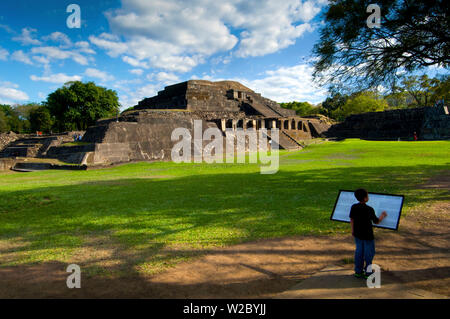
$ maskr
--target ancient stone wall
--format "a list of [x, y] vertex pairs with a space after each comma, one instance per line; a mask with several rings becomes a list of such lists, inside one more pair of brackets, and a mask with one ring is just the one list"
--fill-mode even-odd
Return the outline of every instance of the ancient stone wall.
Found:
[[[276, 127], [280, 129], [280, 140], [278, 144], [285, 149], [298, 149], [301, 145], [301, 140], [321, 136], [325, 126], [320, 119], [304, 119], [295, 115], [295, 111], [282, 109], [279, 104], [266, 98], [237, 82], [231, 81], [214, 82], [199, 80], [193, 80], [169, 86], [159, 92], [157, 96], [141, 101], [135, 109], [125, 112], [117, 119], [98, 120], [95, 126], [88, 128], [81, 141], [87, 144], [67, 146], [61, 145], [61, 137], [53, 137], [46, 143], [33, 139], [33, 145], [40, 145], [39, 154], [51, 158], [57, 158], [65, 162], [94, 165], [135, 161], [170, 160], [173, 147], [179, 140], [171, 141], [172, 133], [177, 127], [187, 129], [192, 138], [191, 149], [201, 145], [194, 145], [194, 121], [200, 119], [202, 126], [201, 136], [207, 128], [218, 128], [224, 138], [226, 133], [235, 134], [241, 130], [259, 130], [264, 128], [269, 130]], [[22, 147], [28, 152], [31, 141]], [[203, 141], [203, 148], [211, 141]], [[71, 138], [70, 134], [65, 137]]]
[[326, 133], [328, 137], [351, 138], [384, 139], [390, 140], [397, 139], [411, 139], [415, 131], [420, 139], [443, 139], [450, 138], [450, 115], [446, 114], [443, 107], [428, 107], [424, 108], [400, 109], [381, 112], [374, 112], [352, 115], [346, 118], [344, 122], [333, 125]]
[[[132, 161], [165, 160], [170, 159], [172, 148], [177, 141], [171, 141], [172, 131], [177, 128], [187, 128], [193, 138], [193, 129], [194, 119], [190, 118], [167, 118], [163, 121], [159, 118], [148, 117], [144, 122], [111, 122], [105, 125], [97, 126], [88, 129], [84, 137], [83, 141], [95, 143], [95, 148], [92, 155], [90, 155], [85, 159], [88, 164], [125, 162]], [[207, 128], [208, 124], [203, 121], [203, 129]]]
[[1, 151], [8, 145], [16, 140], [20, 138], [20, 135], [14, 133], [14, 132], [11, 132], [7, 133], [0, 133], [0, 151]]
[[183, 82], [174, 85], [168, 86], [162, 91], [159, 91], [157, 96], [145, 99], [139, 102], [135, 109], [186, 109], [187, 107], [186, 95], [187, 85], [188, 82]]
[[162, 91], [158, 92], [157, 96], [145, 99], [134, 108], [138, 110], [145, 109], [185, 109], [192, 112], [230, 112], [232, 113], [243, 112], [247, 115], [261, 115], [267, 117], [276, 117], [295, 116], [295, 111], [281, 108], [279, 104], [271, 100], [266, 98], [237, 82], [231, 81], [227, 81], [213, 82], [201, 80], [192, 80], [167, 87]]
[[422, 139], [429, 139], [427, 140], [436, 139], [450, 139], [450, 112], [449, 107], [445, 106], [446, 107], [441, 107], [425, 108], [425, 119], [420, 131], [420, 135]]
[[216, 85], [212, 85], [211, 83], [200, 81], [189, 81], [186, 94], [187, 104], [187, 109], [191, 111], [223, 111], [236, 112], [240, 111], [239, 105], [239, 101], [227, 98], [227, 92], [228, 90], [226, 86]]
[[7, 158], [0, 158], [0, 171], [3, 170], [10, 170], [15, 165], [16, 161], [15, 159]]

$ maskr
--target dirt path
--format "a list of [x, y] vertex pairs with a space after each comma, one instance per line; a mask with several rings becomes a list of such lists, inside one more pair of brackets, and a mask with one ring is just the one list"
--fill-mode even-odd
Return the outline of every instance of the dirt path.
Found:
[[[205, 256], [193, 261], [182, 263], [167, 271], [152, 277], [82, 278], [82, 288], [70, 290], [66, 288], [67, 274], [63, 271], [67, 265], [58, 263], [50, 263], [31, 266], [0, 268], [0, 298], [13, 298], [92, 297], [191, 298], [270, 298], [330, 265], [339, 265], [347, 269], [352, 269], [353, 243], [351, 235], [330, 237], [310, 236], [263, 240], [212, 250]], [[396, 232], [380, 229], [376, 230], [377, 244], [377, 254], [374, 261], [393, 278], [411, 287], [425, 290], [439, 294], [450, 296], [450, 236], [448, 232], [450, 224], [449, 216], [450, 206], [449, 202], [442, 202], [423, 209], [428, 213], [425, 219], [420, 211], [415, 211], [401, 221], [400, 230]]]

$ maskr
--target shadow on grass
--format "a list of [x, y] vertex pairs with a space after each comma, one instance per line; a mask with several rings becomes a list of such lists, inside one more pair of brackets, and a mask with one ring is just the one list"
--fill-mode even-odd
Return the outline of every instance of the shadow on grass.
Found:
[[[339, 189], [354, 189], [365, 186], [369, 191], [405, 195], [404, 210], [430, 201], [450, 200], [450, 193], [444, 189], [414, 188], [432, 175], [444, 170], [448, 170], [448, 166], [419, 165], [411, 167], [346, 167], [300, 171], [280, 171], [275, 175], [247, 174], [219, 174], [197, 175], [166, 179], [119, 179], [117, 184], [110, 181], [87, 182], [75, 185], [52, 187], [38, 187], [31, 190], [0, 193], [4, 204], [0, 211], [0, 240], [22, 243], [17, 247], [0, 247], [0, 254], [24, 254], [16, 261], [14, 256], [7, 264], [30, 264], [54, 260], [67, 261], [75, 249], [90, 246], [95, 251], [97, 243], [89, 244], [88, 238], [105, 238], [106, 245], [114, 250], [114, 258], [120, 259], [119, 268], [126, 274], [135, 273], [137, 267], [145, 265], [151, 268], [163, 268], [186, 258], [209, 252], [208, 248], [265, 238], [310, 234], [334, 234], [348, 231], [348, 224], [331, 222], [329, 218]], [[105, 261], [101, 258], [90, 258], [86, 264]]]

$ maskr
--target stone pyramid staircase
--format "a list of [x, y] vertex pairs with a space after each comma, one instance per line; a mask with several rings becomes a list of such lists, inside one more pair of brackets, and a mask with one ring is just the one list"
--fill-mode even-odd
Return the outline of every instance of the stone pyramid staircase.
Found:
[[296, 150], [301, 149], [304, 147], [299, 143], [287, 132], [281, 129], [279, 137], [279, 142], [280, 146], [284, 149], [291, 150]]
[[283, 116], [281, 114], [268, 105], [267, 104], [259, 103], [261, 102], [255, 100], [251, 100], [249, 104], [251, 107], [261, 114], [266, 117], [272, 117], [277, 118], [275, 117]]
[[[302, 145], [295, 140], [287, 131], [281, 130], [280, 129], [278, 145], [279, 143], [279, 149], [294, 150], [298, 150], [303, 148], [303, 145]], [[271, 134], [271, 133], [270, 129], [267, 131], [269, 138]]]
[[15, 157], [37, 157], [41, 156], [55, 139], [56, 138], [42, 137], [25, 137], [17, 140], [11, 143], [3, 149], [0, 153], [0, 158]]

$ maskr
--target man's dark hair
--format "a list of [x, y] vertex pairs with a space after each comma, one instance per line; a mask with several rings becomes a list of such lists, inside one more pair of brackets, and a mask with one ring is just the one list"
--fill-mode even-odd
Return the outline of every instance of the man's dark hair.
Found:
[[357, 200], [361, 202], [362, 201], [368, 196], [368, 194], [367, 190], [366, 190], [362, 188], [358, 189], [354, 192], [354, 194]]

